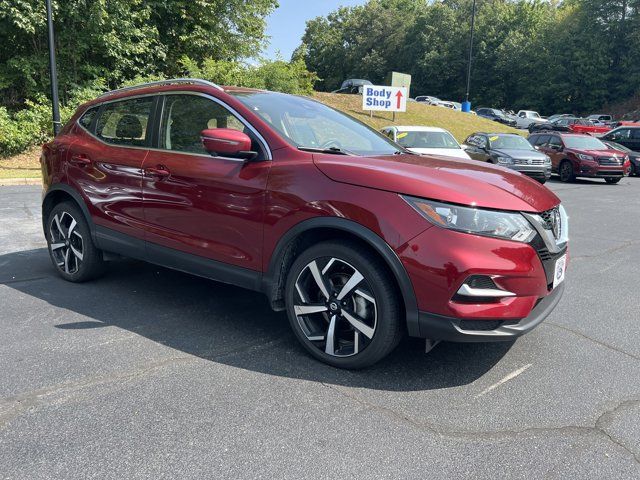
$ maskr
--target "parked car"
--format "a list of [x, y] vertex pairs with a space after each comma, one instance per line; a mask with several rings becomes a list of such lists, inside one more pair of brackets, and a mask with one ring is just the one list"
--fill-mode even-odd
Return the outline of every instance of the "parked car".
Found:
[[[599, 125], [593, 124], [590, 120], [582, 119], [578, 119], [582, 121], [578, 121], [570, 124], [569, 127], [570, 131], [576, 133], [582, 133], [592, 135], [599, 135], [607, 132], [611, 130], [611, 127], [607, 125]], [[585, 121], [587, 122], [585, 125]]]
[[563, 117], [570, 117], [575, 118], [575, 115], [573, 114], [555, 114], [550, 116], [546, 119], [550, 122]]
[[442, 100], [439, 99], [439, 98], [431, 96], [427, 96], [423, 95], [424, 96], [419, 96], [415, 97], [415, 100], [420, 103], [425, 103], [429, 105], [434, 105]]
[[[446, 108], [453, 110], [461, 110], [461, 104], [456, 103], [458, 102], [446, 101], [441, 100], [437, 102], [433, 104], [433, 105]], [[460, 105], [460, 107], [457, 106]]]
[[573, 182], [576, 177], [603, 178], [606, 182], [611, 184], [618, 183], [629, 169], [629, 160], [627, 156], [616, 150], [610, 148], [597, 138], [582, 134], [546, 132], [529, 135], [529, 142], [536, 148], [550, 157], [552, 164], [552, 172], [558, 174], [562, 182]]
[[481, 117], [501, 123], [512, 127], [516, 127], [516, 121], [507, 117], [503, 112], [497, 109], [483, 107], [476, 110], [477, 115]]
[[485, 133], [476, 133], [468, 137], [464, 143], [467, 154], [475, 160], [497, 164], [519, 172], [531, 177], [543, 184], [551, 177], [551, 159], [546, 155], [538, 151], [522, 136], [515, 134]]
[[628, 173], [629, 176], [636, 176], [640, 175], [640, 152], [632, 150], [618, 143], [606, 140], [603, 140], [603, 143], [613, 150], [616, 150], [628, 156], [629, 157], [630, 165]]
[[615, 142], [635, 151], [640, 151], [640, 126], [623, 126], [610, 131], [600, 137], [601, 139]]
[[527, 129], [533, 123], [539, 123], [541, 124], [548, 123], [548, 120], [541, 117], [538, 112], [526, 110], [520, 110], [517, 114], [516, 122], [516, 126], [521, 129]]
[[273, 309], [286, 311], [296, 337], [311, 356], [340, 368], [361, 368], [380, 360], [397, 346], [404, 333], [434, 341], [509, 341], [535, 328], [553, 309], [563, 294], [567, 244], [568, 219], [557, 195], [517, 174], [496, 166], [412, 154], [378, 132], [347, 115], [308, 98], [245, 88], [220, 87], [204, 80], [180, 79], [146, 84], [109, 92], [81, 106], [54, 139], [42, 146], [43, 225], [51, 261], [59, 276], [73, 283], [99, 276], [112, 252], [265, 293]]
[[601, 126], [605, 125], [609, 125], [613, 123], [613, 119], [611, 115], [601, 114], [592, 114], [587, 117], [587, 120], [589, 120], [595, 124]]
[[363, 90], [364, 86], [373, 85], [369, 80], [361, 79], [347, 79], [342, 83], [340, 88], [331, 92], [334, 93], [361, 94]]
[[413, 152], [424, 155], [437, 155], [469, 160], [470, 158], [451, 133], [444, 129], [436, 127], [412, 126], [391, 126], [383, 128], [381, 132], [395, 142]]
[[579, 125], [585, 127], [594, 127], [591, 123], [585, 119], [573, 117], [559, 117], [547, 123], [539, 123], [531, 124], [528, 129], [530, 133], [548, 130], [549, 131], [571, 132], [575, 125]]

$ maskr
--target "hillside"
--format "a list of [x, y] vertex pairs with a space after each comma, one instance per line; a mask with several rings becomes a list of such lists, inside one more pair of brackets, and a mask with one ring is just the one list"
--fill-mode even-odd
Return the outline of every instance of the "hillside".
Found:
[[521, 133], [517, 130], [498, 123], [469, 114], [440, 107], [430, 106], [413, 102], [407, 102], [407, 112], [397, 114], [395, 123], [391, 121], [392, 114], [384, 112], [375, 112], [371, 118], [369, 112], [362, 111], [362, 97], [358, 95], [319, 93], [314, 93], [314, 98], [332, 107], [340, 110], [358, 119], [379, 130], [384, 127], [394, 125], [409, 125], [432, 126], [444, 128], [448, 130], [461, 142], [474, 132]]

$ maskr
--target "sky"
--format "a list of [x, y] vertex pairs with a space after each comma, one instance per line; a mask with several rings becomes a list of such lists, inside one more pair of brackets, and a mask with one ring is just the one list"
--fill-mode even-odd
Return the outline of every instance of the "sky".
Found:
[[367, 0], [279, 0], [280, 7], [276, 9], [274, 13], [267, 18], [267, 33], [270, 37], [270, 43], [263, 54], [267, 59], [274, 59], [279, 51], [285, 60], [289, 60], [294, 49], [300, 44], [307, 20], [320, 16], [324, 16], [342, 6], [352, 6], [365, 4]]

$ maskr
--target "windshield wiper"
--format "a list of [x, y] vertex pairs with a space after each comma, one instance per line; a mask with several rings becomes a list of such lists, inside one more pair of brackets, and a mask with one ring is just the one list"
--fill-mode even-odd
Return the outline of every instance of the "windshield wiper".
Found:
[[319, 153], [326, 153], [342, 155], [348, 155], [353, 156], [355, 154], [346, 150], [341, 149], [337, 147], [322, 148], [299, 146], [298, 149], [302, 151], [314, 152]]

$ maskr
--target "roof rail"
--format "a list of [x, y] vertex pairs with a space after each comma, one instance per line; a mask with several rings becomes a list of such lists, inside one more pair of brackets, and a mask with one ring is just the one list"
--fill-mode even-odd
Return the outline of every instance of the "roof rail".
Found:
[[203, 85], [215, 88], [222, 91], [222, 87], [206, 80], [193, 78], [177, 78], [175, 79], [170, 79], [150, 82], [109, 91], [102, 94], [97, 98], [101, 98], [115, 94], [135, 90], [152, 86], [156, 86], [180, 84], [192, 84]]

